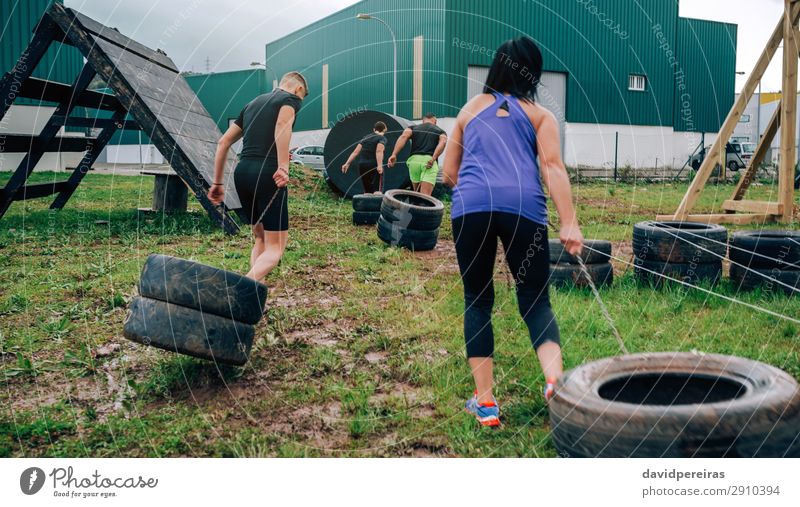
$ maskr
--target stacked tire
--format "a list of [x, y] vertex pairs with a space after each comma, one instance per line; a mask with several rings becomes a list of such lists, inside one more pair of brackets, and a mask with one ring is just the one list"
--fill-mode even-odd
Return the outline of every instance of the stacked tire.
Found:
[[635, 225], [633, 234], [634, 272], [639, 281], [655, 285], [660, 285], [669, 280], [678, 280], [685, 283], [695, 284], [705, 281], [716, 283], [722, 276], [722, 262], [727, 252], [727, 230], [720, 225], [689, 222], [667, 222], [645, 221]]
[[383, 194], [359, 194], [354, 196], [352, 202], [353, 210], [352, 220], [354, 225], [376, 225], [381, 213], [381, 206], [383, 199]]
[[442, 202], [432, 197], [416, 192], [404, 190], [389, 190], [383, 197], [380, 214], [377, 224], [377, 233], [379, 238], [388, 244], [409, 249], [413, 251], [423, 251], [433, 249], [437, 244], [441, 222], [444, 214], [444, 207]]
[[729, 255], [731, 261], [730, 278], [736, 288], [742, 290], [752, 290], [760, 287], [767, 292], [776, 292], [781, 291], [789, 295], [797, 294], [800, 290], [800, 232], [796, 231], [744, 231], [733, 233], [730, 244]]
[[247, 362], [253, 341], [255, 325], [263, 315], [268, 293], [266, 286], [242, 275], [171, 256], [153, 254], [145, 262], [139, 284], [139, 295], [131, 304], [124, 325], [124, 336], [131, 341], [220, 363], [241, 366]]
[[588, 287], [590, 279], [596, 287], [611, 285], [613, 281], [613, 268], [610, 262], [612, 246], [609, 241], [599, 240], [585, 240], [583, 252], [580, 256], [586, 267], [586, 272], [581, 268], [579, 259], [566, 251], [560, 240], [554, 239], [549, 241], [550, 269], [550, 284], [556, 287]]

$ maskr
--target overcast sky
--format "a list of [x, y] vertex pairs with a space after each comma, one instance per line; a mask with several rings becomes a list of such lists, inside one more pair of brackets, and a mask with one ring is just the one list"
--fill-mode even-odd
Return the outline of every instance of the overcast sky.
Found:
[[[264, 61], [264, 45], [271, 41], [356, 2], [352, 0], [65, 0], [66, 5], [77, 9], [105, 24], [116, 27], [123, 33], [149, 46], [163, 48], [181, 69], [197, 72], [235, 70], [248, 67], [252, 61]], [[738, 49], [737, 70], [749, 73], [782, 12], [783, 0], [680, 0], [680, 16], [729, 22], [738, 24]], [[763, 81], [763, 91], [780, 90], [780, 73], [779, 58], [777, 64], [771, 67]], [[744, 83], [747, 76], [738, 76], [737, 91]]]

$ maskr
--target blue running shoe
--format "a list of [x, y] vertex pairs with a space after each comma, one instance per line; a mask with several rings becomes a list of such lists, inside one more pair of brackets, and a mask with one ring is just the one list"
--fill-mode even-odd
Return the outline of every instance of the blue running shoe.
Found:
[[465, 410], [469, 413], [476, 417], [477, 421], [483, 426], [496, 427], [500, 425], [499, 414], [499, 408], [495, 399], [489, 403], [478, 403], [476, 391], [473, 397], [468, 400], [465, 405]]

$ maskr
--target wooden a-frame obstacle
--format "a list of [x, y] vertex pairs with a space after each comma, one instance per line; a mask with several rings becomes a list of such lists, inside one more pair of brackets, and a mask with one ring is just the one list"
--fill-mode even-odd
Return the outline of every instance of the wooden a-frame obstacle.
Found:
[[[800, 32], [797, 27], [800, 16], [800, 0], [784, 0], [784, 12], [741, 92], [720, 129], [718, 137], [712, 146], [678, 207], [674, 215], [658, 215], [657, 220], [672, 220], [735, 224], [760, 224], [776, 221], [787, 223], [793, 221], [794, 201], [794, 180], [797, 151], [796, 143], [797, 115], [798, 60], [800, 56]], [[752, 97], [759, 82], [781, 43], [783, 43], [783, 64], [782, 97], [748, 165], [744, 171], [731, 197], [722, 204], [725, 213], [715, 214], [694, 214], [690, 213], [726, 146], [746, 106]], [[778, 202], [745, 200], [744, 197], [780, 126], [780, 158], [778, 172]]]
[[[58, 194], [50, 208], [61, 209], [72, 195], [115, 132], [121, 129], [139, 129], [146, 133], [171, 166], [189, 188], [213, 220], [228, 233], [237, 233], [238, 227], [228, 210], [239, 210], [241, 206], [233, 185], [226, 185], [225, 206], [215, 206], [206, 195], [212, 179], [216, 144], [222, 133], [166, 53], [152, 50], [81, 14], [60, 4], [51, 4], [34, 30], [33, 38], [13, 69], [0, 80], [0, 123], [16, 97], [24, 97], [58, 104], [55, 111], [38, 135], [3, 135], [3, 151], [26, 153], [0, 194], [0, 218], [5, 214], [12, 202]], [[72, 85], [32, 78], [31, 74], [53, 42], [75, 46], [87, 60], [84, 66]], [[46, 152], [83, 152], [82, 160], [66, 181], [26, 186], [26, 181]], [[96, 137], [57, 137], [62, 126], [91, 128], [100, 132]], [[110, 117], [72, 117], [76, 107], [110, 111]], [[95, 92], [87, 89], [96, 74], [103, 80], [114, 95]], [[229, 154], [226, 170], [226, 181], [230, 176], [233, 164]]]

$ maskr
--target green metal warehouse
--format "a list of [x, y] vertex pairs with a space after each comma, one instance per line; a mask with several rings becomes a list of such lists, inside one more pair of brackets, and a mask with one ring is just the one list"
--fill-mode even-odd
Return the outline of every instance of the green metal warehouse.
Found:
[[[388, 26], [396, 35], [398, 62], [397, 115], [418, 121], [428, 111], [436, 113], [446, 130], [466, 100], [480, 91], [495, 49], [505, 40], [523, 35], [531, 36], [543, 50], [545, 70], [539, 100], [556, 114], [562, 124], [565, 161], [572, 166], [613, 167], [616, 152], [619, 164], [637, 168], [680, 167], [705, 134], [710, 143], [734, 100], [737, 26], [732, 24], [680, 18], [678, 1], [650, 0], [492, 0], [408, 0], [400, 3], [389, 0], [364, 0], [266, 45], [266, 64], [277, 75], [297, 69], [306, 75], [311, 91], [298, 118], [293, 144], [322, 143], [327, 129], [350, 110], [373, 109], [391, 113], [393, 106], [393, 44]], [[367, 13], [384, 21], [356, 19], [358, 13]]]

